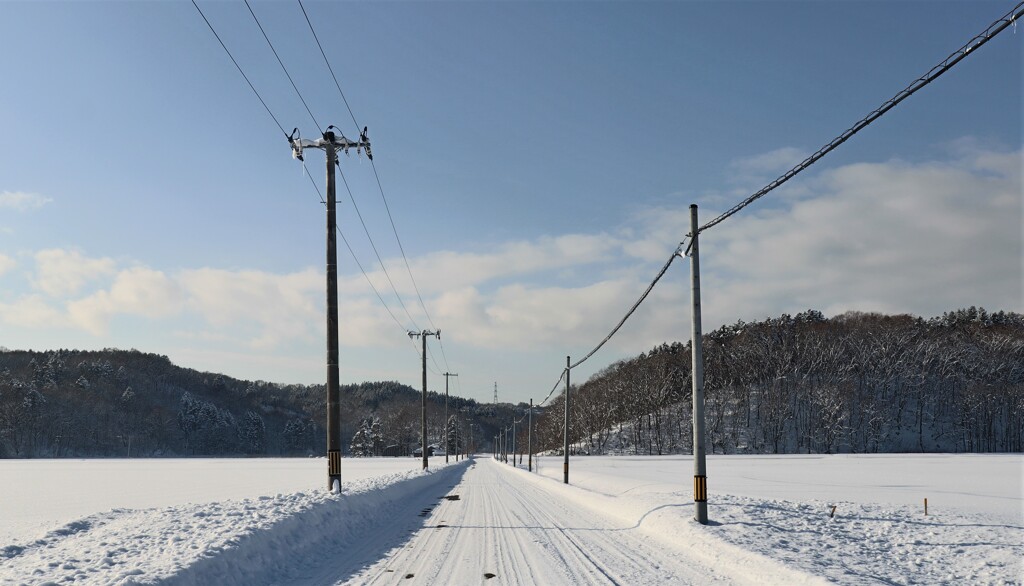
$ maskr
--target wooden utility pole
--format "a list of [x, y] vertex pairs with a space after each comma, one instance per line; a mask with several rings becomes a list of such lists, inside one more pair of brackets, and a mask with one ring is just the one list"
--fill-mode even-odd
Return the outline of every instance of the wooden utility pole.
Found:
[[359, 141], [351, 141], [330, 131], [323, 133], [322, 138], [315, 141], [295, 137], [296, 131], [288, 138], [295, 158], [303, 161], [303, 149], [316, 148], [325, 150], [327, 173], [326, 183], [327, 239], [326, 269], [327, 289], [326, 295], [327, 317], [327, 434], [328, 486], [329, 490], [340, 492], [341, 486], [340, 464], [341, 456], [338, 338], [339, 334], [336, 238], [337, 234], [335, 172], [338, 149], [347, 153], [353, 147], [359, 152], [365, 148], [368, 158], [373, 159], [365, 127]]
[[408, 332], [409, 337], [420, 337], [422, 341], [422, 389], [421, 412], [421, 439], [422, 461], [422, 469], [428, 469], [428, 456], [427, 433], [426, 419], [427, 403], [427, 350], [426, 341], [427, 337], [432, 336], [440, 339], [440, 330], [434, 331], [423, 330], [420, 332]]

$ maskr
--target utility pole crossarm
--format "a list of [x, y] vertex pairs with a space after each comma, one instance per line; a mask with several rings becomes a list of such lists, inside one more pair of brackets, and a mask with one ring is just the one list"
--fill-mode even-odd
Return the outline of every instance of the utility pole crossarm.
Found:
[[310, 148], [326, 149], [330, 145], [337, 151], [342, 151], [348, 154], [350, 149], [355, 148], [358, 154], [365, 150], [368, 159], [373, 160], [370, 142], [367, 137], [365, 126], [359, 140], [355, 141], [350, 140], [341, 134], [337, 134], [329, 130], [323, 134], [322, 138], [316, 140], [304, 139], [300, 137], [296, 137], [297, 129], [288, 137], [293, 153], [293, 157], [299, 160], [303, 160], [303, 149]]

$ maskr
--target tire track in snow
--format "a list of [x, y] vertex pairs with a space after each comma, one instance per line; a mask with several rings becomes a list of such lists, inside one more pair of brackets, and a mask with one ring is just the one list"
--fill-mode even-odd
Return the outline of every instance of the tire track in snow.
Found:
[[[730, 582], [719, 572], [713, 571], [681, 552], [654, 547], [642, 534], [591, 511], [577, 507], [569, 500], [523, 479], [518, 472], [490, 460], [477, 460], [451, 492], [460, 496], [458, 501], [444, 501], [432, 511], [426, 527], [418, 532], [403, 548], [360, 575], [353, 577], [350, 583], [410, 586], [414, 584], [644, 584]], [[495, 574], [493, 579], [486, 579], [485, 573]]]

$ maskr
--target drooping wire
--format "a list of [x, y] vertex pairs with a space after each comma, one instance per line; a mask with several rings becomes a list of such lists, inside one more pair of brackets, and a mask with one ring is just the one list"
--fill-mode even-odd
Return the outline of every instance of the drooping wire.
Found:
[[884, 103], [806, 159], [766, 186], [699, 228], [698, 234], [720, 223], [787, 181], [822, 158], [900, 103], [945, 73], [972, 52], [978, 49], [1011, 24], [1015, 24], [1017, 19], [1024, 15], [1023, 1], [1013, 9], [947, 57], [941, 62]]
[[633, 305], [626, 314], [602, 341], [584, 357], [568, 367], [570, 370], [580, 365], [592, 356], [617, 333], [625, 323], [640, 306], [666, 272], [670, 266], [679, 255], [681, 249], [677, 248], [670, 257], [637, 301]]
[[538, 406], [542, 406], [552, 397], [564, 378], [567, 371], [578, 367], [600, 350], [621, 328], [645, 300], [650, 293], [667, 271], [671, 265], [679, 255], [682, 249], [683, 244], [680, 244], [663, 266], [646, 289], [624, 316], [604, 339], [586, 355], [576, 362], [564, 369], [552, 389], [544, 399], [538, 403]]
[[[979, 48], [1012, 24], [1016, 27], [1016, 20], [1024, 15], [1024, 2], [1020, 2], [1010, 11], [941, 62], [843, 133], [799, 164], [763, 188], [724, 213], [697, 229], [698, 234], [720, 223], [738, 212], [751, 203], [784, 183], [820, 159], [904, 100], [949, 70], [973, 51]], [[555, 385], [541, 404], [542, 406], [554, 393], [566, 372], [581, 364], [601, 348], [621, 327], [643, 301], [686, 245], [684, 240], [666, 263], [641, 297], [608, 336], [583, 358], [565, 369]], [[693, 233], [687, 235], [692, 245]]]
[[537, 404], [538, 407], [542, 406], [553, 396], [555, 392], [559, 387], [562, 381], [565, 377], [566, 369], [563, 369], [558, 379], [555, 383], [551, 390], [548, 394], [542, 401]]
[[205, 15], [199, 7], [195, 0], [191, 0], [194, 6], [208, 26], [211, 31], [231, 60], [250, 88], [264, 107], [267, 112], [284, 135], [287, 137], [288, 134], [268, 106], [228, 49], [221, 38]]
[[251, 7], [248, 0], [244, 0], [245, 4], [268, 44], [293, 88], [318, 130], [323, 131], [323, 127], [320, 126], [287, 69], [257, 17]]

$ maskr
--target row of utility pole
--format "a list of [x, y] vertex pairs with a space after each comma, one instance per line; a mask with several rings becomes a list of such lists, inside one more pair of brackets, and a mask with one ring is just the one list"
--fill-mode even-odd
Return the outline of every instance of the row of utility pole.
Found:
[[[323, 150], [326, 156], [326, 224], [327, 242], [326, 261], [327, 397], [327, 437], [328, 489], [340, 493], [341, 483], [341, 459], [339, 341], [337, 257], [336, 181], [335, 168], [338, 164], [338, 150], [347, 153], [354, 148], [358, 153], [365, 150], [368, 158], [372, 160], [371, 146], [364, 128], [358, 141], [352, 141], [341, 135], [329, 130], [316, 140], [296, 138], [294, 132], [288, 137], [294, 158], [304, 161], [304, 149], [311, 148]], [[426, 338], [433, 336], [440, 340], [440, 331], [423, 330], [419, 332], [407, 332], [410, 337], [419, 337], [422, 341], [422, 387], [421, 432], [422, 467], [428, 468], [428, 453], [426, 423], [426, 411], [427, 399]], [[448, 377], [457, 375], [446, 372], [446, 405], [445, 436], [447, 444], [447, 413]], [[448, 458], [446, 445], [446, 463]]]
[[[338, 163], [337, 152], [366, 151], [368, 158], [373, 159], [365, 127], [357, 142], [329, 130], [316, 140], [296, 138], [294, 131], [289, 140], [295, 158], [303, 160], [304, 148], [322, 149], [326, 155], [326, 179], [327, 251], [326, 255], [327, 397], [327, 450], [329, 490], [341, 492], [341, 453], [338, 343], [339, 331], [337, 295], [337, 233], [335, 167]], [[699, 228], [696, 204], [690, 206], [691, 240], [687, 255], [691, 262], [691, 349], [695, 520], [707, 524], [707, 484], [704, 421], [704, 396], [699, 261]], [[419, 332], [408, 332], [409, 338], [418, 337], [422, 340], [422, 376], [421, 443], [423, 469], [428, 469], [428, 452], [426, 418], [427, 393], [426, 338], [432, 336], [440, 340], [440, 331], [423, 330]], [[565, 374], [565, 397], [563, 459], [563, 483], [569, 483], [570, 374], [572, 361], [567, 355]], [[446, 372], [445, 440], [446, 463], [448, 459], [448, 379], [458, 374]], [[532, 472], [532, 399], [530, 414], [529, 468]], [[512, 430], [513, 465], [515, 456], [515, 421]], [[495, 401], [498, 388], [495, 382]], [[502, 447], [508, 444], [502, 439]]]
[[[522, 456], [516, 448], [517, 432], [516, 427], [520, 421], [514, 419], [511, 426], [504, 429], [498, 434], [494, 436], [493, 447], [493, 457], [503, 462], [508, 462], [509, 445], [512, 455], [512, 460], [511, 465], [516, 466], [516, 458], [518, 454], [519, 460], [518, 465], [522, 464]], [[532, 414], [534, 409], [533, 404], [533, 400], [531, 398], [529, 410], [527, 417], [527, 439], [528, 471], [533, 471], [533, 448], [532, 433], [533, 429]]]

